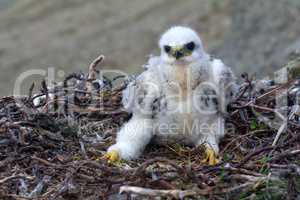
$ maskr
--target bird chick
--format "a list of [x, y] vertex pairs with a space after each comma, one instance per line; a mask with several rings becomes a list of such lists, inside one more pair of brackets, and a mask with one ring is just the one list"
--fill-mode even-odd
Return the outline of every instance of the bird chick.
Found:
[[187, 27], [179, 26], [175, 26], [166, 31], [161, 37], [159, 41], [159, 45], [161, 52], [160, 56], [150, 58], [145, 70], [135, 81], [130, 83], [123, 93], [123, 105], [128, 111], [132, 113], [132, 118], [126, 123], [121, 128], [117, 134], [116, 143], [109, 147], [105, 156], [110, 162], [114, 162], [120, 159], [124, 159], [128, 160], [138, 158], [142, 153], [146, 146], [155, 135], [170, 137], [183, 136], [192, 144], [196, 146], [205, 145], [206, 149], [206, 155], [204, 161], [210, 165], [214, 165], [218, 163], [217, 156], [219, 152], [219, 140], [225, 135], [224, 122], [224, 113], [226, 113], [226, 107], [233, 97], [235, 93], [235, 77], [232, 72], [221, 60], [213, 58], [204, 51], [203, 45], [201, 39], [195, 31]]

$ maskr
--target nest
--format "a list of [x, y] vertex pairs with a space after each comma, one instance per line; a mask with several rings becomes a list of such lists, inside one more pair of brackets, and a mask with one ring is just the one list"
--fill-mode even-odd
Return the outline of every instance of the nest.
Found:
[[[220, 145], [220, 156], [222, 160], [217, 166], [207, 166], [201, 162], [204, 153], [202, 147], [194, 148], [182, 145], [150, 144], [140, 159], [111, 165], [102, 157], [108, 147], [114, 142], [117, 131], [121, 125], [129, 119], [130, 115], [123, 110], [121, 104], [122, 92], [129, 80], [122, 77], [98, 79], [96, 66], [103, 60], [102, 55], [90, 64], [88, 74], [76, 73], [67, 76], [63, 82], [49, 88], [44, 80], [41, 84], [40, 93], [33, 95], [34, 84], [29, 90], [29, 94], [24, 97], [4, 97], [0, 101], [0, 199], [151, 199], [155, 198], [179, 199], [294, 199], [300, 196], [300, 126], [299, 117], [300, 111], [297, 100], [300, 95], [300, 86], [299, 81], [293, 72], [300, 67], [299, 57], [295, 59], [285, 67], [290, 75], [285, 83], [275, 83], [271, 80], [258, 81], [246, 74], [242, 75], [243, 81], [236, 99], [228, 108], [227, 123], [237, 131], [227, 133]], [[280, 107], [280, 101], [286, 99], [285, 103]], [[119, 84], [114, 83], [118, 80]]]

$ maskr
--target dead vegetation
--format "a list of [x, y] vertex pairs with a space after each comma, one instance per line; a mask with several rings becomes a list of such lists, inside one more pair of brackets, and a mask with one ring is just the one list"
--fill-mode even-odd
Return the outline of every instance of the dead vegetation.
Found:
[[[298, 97], [300, 93], [299, 81], [294, 74], [285, 83], [277, 84], [270, 80], [262, 82], [256, 81], [248, 75], [244, 74], [239, 93], [235, 102], [230, 105], [227, 123], [237, 131], [228, 133], [221, 144], [221, 154], [222, 162], [216, 166], [206, 166], [201, 163], [203, 153], [202, 149], [179, 145], [149, 145], [141, 159], [110, 166], [102, 157], [107, 148], [114, 140], [116, 131], [130, 116], [121, 107], [121, 93], [129, 80], [119, 76], [112, 80], [105, 78], [101, 80], [96, 79], [98, 73], [96, 66], [104, 59], [101, 55], [90, 65], [88, 74], [76, 73], [67, 76], [63, 83], [51, 88], [47, 87], [46, 82], [42, 82], [40, 94], [32, 94], [34, 84], [26, 97], [4, 97], [0, 101], [0, 199], [153, 199], [157, 197], [163, 199], [294, 199], [300, 196], [300, 131]], [[288, 64], [289, 70], [300, 66], [299, 57]], [[279, 106], [281, 99], [287, 99], [285, 106]], [[284, 112], [289, 120], [284, 120]], [[120, 84], [114, 83], [121, 78]]]

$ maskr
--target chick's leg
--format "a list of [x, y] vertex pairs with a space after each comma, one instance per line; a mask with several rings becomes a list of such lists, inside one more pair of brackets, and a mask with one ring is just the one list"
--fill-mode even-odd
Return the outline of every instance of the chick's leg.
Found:
[[225, 124], [222, 115], [217, 115], [219, 116], [216, 116], [210, 120], [206, 121], [208, 122], [208, 127], [209, 127], [207, 131], [202, 130], [203, 135], [202, 140], [203, 141], [199, 140], [205, 145], [205, 159], [202, 161], [210, 165], [215, 165], [219, 163], [219, 159], [217, 159], [219, 151], [219, 140], [224, 136], [225, 132]]
[[104, 156], [104, 158], [108, 160], [109, 163], [115, 163], [119, 161], [120, 159], [119, 151], [117, 150], [111, 150], [107, 152]]
[[214, 135], [209, 135], [211, 136], [202, 137], [198, 140], [197, 145], [197, 146], [202, 145], [204, 145], [205, 149], [205, 156], [201, 163], [204, 163], [210, 165], [215, 165], [219, 163], [219, 161], [217, 157], [219, 152], [218, 141], [218, 137], [217, 137]]
[[116, 162], [121, 159], [130, 160], [139, 157], [145, 147], [149, 142], [152, 137], [153, 133], [153, 124], [152, 119], [145, 118], [138, 116], [133, 116], [129, 121], [129, 122], [125, 124], [117, 134], [116, 144], [113, 145], [108, 148], [107, 152], [104, 157], [110, 162]]
[[217, 153], [218, 155], [217, 151], [208, 144], [205, 144], [205, 157], [202, 161], [203, 163], [207, 163], [209, 165], [215, 165], [219, 163], [219, 159], [217, 157]]

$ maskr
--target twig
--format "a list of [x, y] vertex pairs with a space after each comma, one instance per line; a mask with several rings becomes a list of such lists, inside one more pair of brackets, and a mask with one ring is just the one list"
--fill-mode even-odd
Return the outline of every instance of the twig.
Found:
[[69, 106], [68, 108], [69, 103], [68, 94], [68, 82], [72, 79], [74, 79], [81, 80], [81, 76], [75, 73], [74, 73], [70, 75], [65, 78], [63, 82], [64, 94], [64, 113], [67, 117], [68, 116]]
[[285, 130], [287, 126], [287, 122], [284, 122], [280, 127], [277, 132], [276, 136], [272, 144], [273, 147], [276, 145], [279, 139], [279, 138], [281, 135]]
[[2, 184], [12, 179], [25, 178], [23, 179], [34, 180], [35, 178], [35, 177], [22, 174], [18, 174], [16, 175], [12, 175], [8, 177], [6, 177], [2, 179], [0, 179], [0, 184]]
[[89, 159], [88, 158], [85, 148], [83, 141], [79, 140], [79, 142], [81, 149], [82, 154], [85, 159]]
[[44, 79], [42, 82], [42, 93], [45, 94], [46, 97], [44, 105], [46, 105], [46, 112], [50, 111], [49, 110], [48, 105], [49, 97], [49, 93], [46, 82]]
[[96, 70], [97, 65], [101, 63], [104, 59], [105, 57], [102, 55], [99, 56], [90, 64], [89, 69], [88, 76], [86, 84], [86, 87], [88, 92], [92, 92], [93, 87], [92, 85], [92, 81], [96, 80], [97, 76], [98, 72], [99, 73], [97, 69]]
[[198, 196], [200, 195], [205, 196], [209, 194], [209, 191], [207, 190], [199, 190], [201, 189], [193, 190], [159, 190], [146, 188], [131, 186], [121, 186], [120, 189], [120, 194], [125, 193], [132, 193], [145, 196], [158, 197], [171, 197], [177, 199], [182, 199], [189, 196]]
[[29, 101], [30, 105], [33, 105], [32, 97], [33, 95], [33, 90], [35, 86], [35, 83], [33, 82], [29, 89], [28, 99], [28, 103]]
[[95, 80], [98, 72], [96, 69], [97, 65], [103, 61], [105, 57], [103, 56], [105, 55], [101, 55], [99, 56], [90, 64], [89, 69], [88, 80]]
[[291, 151], [289, 150], [284, 152], [280, 154], [275, 157], [274, 157], [269, 161], [271, 162], [275, 162], [283, 158], [287, 158], [291, 156], [294, 156], [300, 154], [300, 149], [295, 149], [297, 150], [293, 150]]
[[258, 149], [253, 152], [249, 154], [245, 157], [244, 158], [236, 167], [236, 168], [240, 168], [241, 167], [245, 164], [253, 157], [256, 155], [257, 155], [265, 151], [267, 151], [277, 148], [273, 146], [268, 146], [270, 147], [265, 147]]
[[44, 188], [48, 185], [51, 179], [51, 177], [46, 175], [46, 176], [43, 177], [43, 178], [37, 185], [29, 195], [28, 197], [30, 198], [34, 198], [38, 197], [41, 193], [43, 189]]
[[43, 159], [39, 158], [35, 156], [30, 157], [34, 160], [36, 160], [48, 166], [49, 166], [57, 168], [63, 168], [63, 166], [61, 165], [54, 164], [47, 161]]

